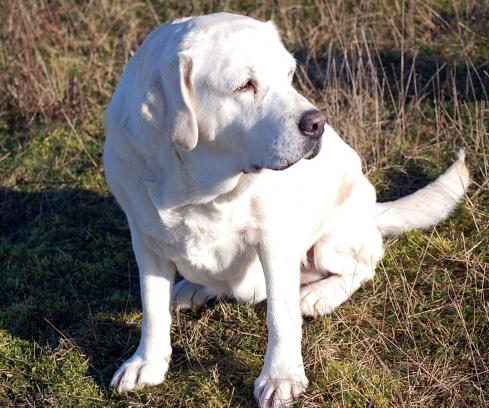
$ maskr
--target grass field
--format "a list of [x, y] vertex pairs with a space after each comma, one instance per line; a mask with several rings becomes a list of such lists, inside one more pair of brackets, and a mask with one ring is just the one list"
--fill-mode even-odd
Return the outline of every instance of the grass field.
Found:
[[458, 147], [465, 147], [473, 182], [466, 200], [449, 220], [431, 230], [414, 232], [386, 241], [386, 257], [378, 268], [376, 278], [330, 316], [304, 322], [303, 354], [310, 387], [299, 407], [487, 407], [489, 403], [489, 183], [489, 4], [488, 0], [362, 1], [279, 0], [179, 1], [30, 1], [0, 2], [0, 407], [154, 406], [175, 407], [252, 407], [252, 381], [258, 376], [266, 347], [265, 306], [252, 307], [221, 302], [175, 316], [172, 333], [174, 355], [165, 384], [125, 396], [117, 395], [107, 386], [116, 367], [136, 349], [141, 318], [137, 267], [130, 246], [128, 225], [105, 184], [101, 159], [104, 138], [103, 113], [124, 66], [144, 37], [158, 24], [177, 17], [226, 10], [275, 21], [299, 64], [295, 85], [325, 113], [330, 124], [361, 154], [366, 172], [383, 200], [399, 197], [427, 183], [450, 164]]

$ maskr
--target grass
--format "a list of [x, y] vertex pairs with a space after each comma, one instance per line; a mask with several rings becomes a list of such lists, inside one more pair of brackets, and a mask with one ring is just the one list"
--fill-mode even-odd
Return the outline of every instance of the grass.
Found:
[[137, 268], [131, 249], [127, 224], [104, 182], [101, 156], [104, 139], [102, 116], [125, 63], [147, 33], [159, 23], [181, 16], [227, 10], [276, 21], [286, 44], [300, 62], [296, 86], [325, 112], [329, 122], [363, 157], [365, 170], [384, 200], [399, 197], [425, 184], [450, 164], [458, 147], [465, 147], [474, 182], [466, 200], [449, 220], [428, 231], [417, 231], [386, 241], [386, 255], [374, 279], [329, 317], [305, 321], [303, 351], [310, 388], [298, 407], [485, 407], [489, 401], [489, 311], [488, 296], [489, 244], [488, 140], [489, 114], [489, 1], [387, 1], [266, 1], [242, 0], [182, 3], [177, 1], [57, 2], [19, 0], [0, 7], [0, 256], [0, 406], [14, 407], [120, 406], [253, 407], [252, 384], [260, 371], [266, 346], [265, 305], [253, 307], [218, 302], [200, 310], [177, 314], [172, 329], [174, 352], [166, 383], [125, 396], [118, 396], [107, 387], [115, 368], [136, 349], [141, 319]]

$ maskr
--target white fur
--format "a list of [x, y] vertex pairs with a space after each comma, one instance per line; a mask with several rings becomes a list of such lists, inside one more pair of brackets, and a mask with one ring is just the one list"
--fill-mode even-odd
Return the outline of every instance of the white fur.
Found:
[[[424, 227], [442, 220], [461, 198], [468, 182], [462, 159], [434, 184], [409, 198], [388, 204], [377, 204], [374, 189], [362, 173], [359, 156], [329, 127], [325, 126], [320, 153], [312, 160], [303, 160], [315, 144], [298, 130], [298, 123], [303, 113], [315, 108], [290, 85], [295, 63], [283, 46], [274, 26], [245, 17], [222, 13], [180, 20], [160, 27], [150, 34], [128, 64], [106, 114], [107, 137], [104, 154], [106, 178], [114, 194], [127, 216], [140, 273], [143, 314], [141, 341], [135, 354], [117, 370], [111, 383], [120, 393], [163, 381], [171, 352], [170, 335], [171, 307], [178, 309], [201, 305], [211, 298], [224, 296], [251, 303], [267, 300], [267, 322], [269, 337], [264, 366], [255, 384], [254, 394], [261, 407], [283, 405], [297, 398], [308, 387], [301, 355], [301, 315], [320, 315], [328, 313], [347, 299], [366, 280], [373, 276], [376, 264], [383, 255], [381, 232], [398, 233], [407, 228]], [[172, 288], [176, 270], [186, 278]], [[250, 79], [255, 81], [256, 89], [242, 88]], [[429, 202], [435, 197], [441, 201]]]
[[423, 188], [410, 195], [392, 202], [382, 203], [378, 203], [376, 207], [376, 222], [383, 234], [389, 234], [393, 235], [408, 231], [417, 228], [425, 228], [435, 224], [447, 218], [448, 216], [463, 196], [470, 182], [468, 170], [464, 163], [465, 159], [465, 153], [461, 149], [458, 154], [458, 159], [447, 171], [434, 181]]

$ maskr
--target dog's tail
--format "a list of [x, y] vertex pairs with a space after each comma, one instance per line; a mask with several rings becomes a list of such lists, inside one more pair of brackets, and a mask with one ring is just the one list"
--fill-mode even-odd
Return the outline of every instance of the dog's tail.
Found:
[[448, 217], [453, 210], [463, 197], [470, 183], [469, 173], [465, 163], [465, 154], [462, 148], [458, 153], [458, 160], [440, 176], [425, 187], [403, 198], [393, 201], [376, 204], [376, 222], [381, 233], [385, 235], [396, 235], [417, 228], [425, 228], [434, 225]]

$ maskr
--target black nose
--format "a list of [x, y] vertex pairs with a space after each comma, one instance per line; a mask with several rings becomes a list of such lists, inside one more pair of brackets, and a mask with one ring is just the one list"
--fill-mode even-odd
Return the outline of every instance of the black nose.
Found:
[[324, 126], [326, 122], [325, 116], [319, 111], [315, 110], [311, 110], [304, 113], [301, 118], [298, 126], [301, 131], [305, 136], [310, 137], [314, 139], [319, 139], [322, 135], [324, 130]]

